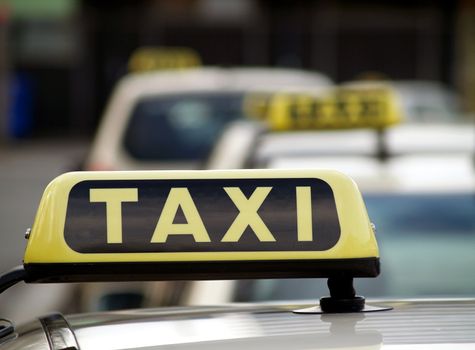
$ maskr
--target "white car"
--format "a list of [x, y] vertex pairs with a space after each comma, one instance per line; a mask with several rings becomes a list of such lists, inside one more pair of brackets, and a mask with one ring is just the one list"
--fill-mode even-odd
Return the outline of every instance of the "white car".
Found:
[[[277, 285], [289, 287], [284, 295], [296, 300], [304, 293], [310, 294], [313, 300], [271, 302], [266, 298], [274, 286], [265, 283], [255, 288], [244, 280], [239, 289], [241, 295], [255, 291], [264, 302], [214, 306], [220, 300], [208, 299], [208, 306], [148, 309], [69, 315], [52, 313], [18, 326], [6, 319], [0, 320], [0, 350], [32, 349], [51, 350], [200, 349], [367, 349], [400, 350], [413, 349], [462, 350], [475, 348], [475, 300], [472, 286], [470, 298], [413, 300], [405, 298], [379, 300], [355, 295], [352, 278], [368, 277], [378, 282], [379, 260], [384, 264], [388, 259], [385, 248], [378, 250], [377, 237], [381, 246], [386, 245], [385, 239], [371, 227], [364, 203], [356, 185], [351, 179], [335, 171], [309, 170], [236, 170], [231, 171], [93, 172], [72, 173], [56, 178], [46, 189], [30, 233], [22, 265], [0, 276], [0, 293], [20, 281], [31, 283], [155, 279], [164, 280], [211, 279], [215, 278], [294, 277], [293, 282], [277, 279]], [[459, 258], [439, 251], [429, 261], [437, 276], [436, 283], [425, 285], [428, 289], [452, 284], [458, 273], [466, 278], [468, 284], [473, 284], [473, 263], [455, 270], [439, 269]], [[417, 240], [401, 239], [400, 254], [406, 253], [404, 265], [409, 267], [403, 277], [414, 281], [420, 267], [414, 261], [428, 249]], [[460, 243], [462, 232], [454, 231], [443, 240], [446, 248]], [[328, 289], [319, 290], [315, 278], [328, 278]], [[389, 226], [401, 216], [393, 212], [385, 216]], [[437, 201], [419, 203], [431, 210]], [[465, 239], [466, 250], [472, 250], [473, 241]], [[315, 300], [329, 292], [331, 296]], [[363, 292], [357, 282], [356, 291]], [[396, 282], [390, 286], [398, 291]], [[302, 280], [305, 275], [314, 280]], [[247, 199], [244, 192], [252, 192]], [[412, 231], [400, 234], [412, 235]]]
[[293, 314], [292, 309], [306, 307], [313, 304], [298, 304], [288, 305], [268, 303], [256, 304], [252, 306], [190, 307], [132, 310], [116, 312], [75, 315], [50, 314], [17, 327], [10, 326], [4, 336], [0, 336], [0, 350], [36, 349], [52, 350], [61, 349], [103, 350], [148, 349], [152, 350], [167, 349], [227, 349], [231, 350], [252, 349], [347, 349], [404, 350], [413, 349], [466, 350], [475, 348], [475, 300], [406, 300], [384, 301], [385, 305], [394, 307], [392, 311], [349, 314]]
[[283, 89], [303, 88], [317, 92], [333, 85], [330, 79], [319, 73], [293, 69], [249, 68], [194, 68], [196, 69], [162, 71], [128, 75], [121, 80], [114, 91], [106, 109], [90, 152], [83, 166], [83, 170], [177, 169], [199, 168], [225, 126], [230, 122], [244, 117], [243, 104], [244, 95], [251, 91], [274, 92]]
[[437, 81], [423, 80], [412, 80], [364, 81], [351, 81], [344, 84], [344, 86], [348, 86], [366, 88], [381, 86], [387, 86], [392, 88], [396, 94], [399, 100], [407, 122], [422, 123], [459, 123], [470, 120], [470, 116], [464, 114], [460, 98], [455, 91]]
[[[475, 284], [475, 256], [472, 251], [475, 240], [475, 169], [474, 165], [475, 129], [473, 125], [448, 123], [402, 124], [387, 129], [382, 133], [370, 129], [305, 131], [272, 133], [260, 124], [245, 122], [235, 122], [223, 135], [213, 152], [208, 165], [212, 169], [259, 168], [284, 169], [335, 169], [351, 176], [357, 182], [364, 197], [371, 218], [376, 227], [380, 245], [385, 257], [382, 267], [382, 275], [377, 281], [365, 280], [357, 282], [362, 294], [378, 298], [473, 297]], [[189, 304], [206, 303], [209, 295], [221, 302], [237, 301], [246, 302], [269, 300], [285, 300], [297, 298], [311, 298], [315, 290], [323, 291], [326, 287], [323, 283], [307, 280], [305, 287], [297, 287], [294, 280], [227, 281], [196, 282], [192, 287]], [[445, 283], [440, 283], [440, 274], [446, 276]]]
[[462, 111], [460, 98], [455, 92], [439, 82], [433, 81], [405, 80], [391, 82], [391, 84], [397, 92], [403, 102], [403, 107], [407, 116], [407, 119], [416, 122], [456, 122], [463, 122], [464, 118]]

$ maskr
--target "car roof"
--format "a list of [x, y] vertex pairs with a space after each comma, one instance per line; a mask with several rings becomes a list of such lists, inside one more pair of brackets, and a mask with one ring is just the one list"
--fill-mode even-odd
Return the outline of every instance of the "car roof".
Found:
[[[378, 135], [375, 130], [367, 129], [354, 129], [352, 130], [292, 132], [284, 133], [271, 133], [264, 138], [260, 152], [264, 156], [280, 155], [287, 154], [295, 156], [305, 152], [312, 155], [376, 155], [378, 148]], [[414, 154], [428, 153], [432, 154], [469, 153], [475, 151], [475, 128], [473, 124], [430, 123], [422, 124], [414, 124], [408, 123], [391, 127], [385, 130], [383, 136], [389, 155]]]
[[[376, 158], [356, 156], [348, 157], [337, 157], [325, 156], [313, 158], [301, 158], [277, 159], [269, 163], [269, 168], [282, 169], [292, 168], [309, 169], [335, 169], [351, 176], [357, 183], [363, 193], [421, 193], [473, 193], [475, 189], [475, 173], [473, 169], [473, 155], [467, 154], [463, 155], [412, 155], [395, 157], [382, 162]], [[430, 178], [425, 174], [431, 173]]]
[[[336, 348], [347, 349], [363, 348], [368, 349], [466, 349], [475, 347], [475, 300], [466, 300], [382, 301], [377, 303], [392, 307], [394, 310], [375, 312], [335, 314], [296, 314], [291, 311], [310, 305], [293, 305], [265, 304], [249, 306], [197, 307], [167, 308], [74, 315], [65, 317], [72, 330], [81, 349], [158, 349], [162, 348], [185, 349], [240, 349], [244, 348], [301, 349], [332, 349]], [[25, 326], [33, 334], [31, 324]], [[15, 348], [12, 341], [7, 349]]]
[[300, 90], [310, 90], [314, 91], [325, 90], [334, 84], [329, 78], [320, 73], [294, 69], [270, 68], [233, 68], [203, 67], [199, 68], [180, 70], [171, 70], [129, 74], [123, 77], [117, 84], [104, 112], [98, 131], [86, 161], [88, 165], [99, 163], [128, 168], [176, 168], [196, 168], [198, 164], [186, 162], [154, 162], [152, 166], [149, 162], [137, 161], [122, 149], [123, 136], [127, 124], [138, 101], [144, 98], [167, 94], [208, 93], [239, 93], [247, 91], [261, 91]]
[[[450, 124], [428, 124], [397, 126], [386, 130], [384, 140], [388, 154], [386, 159], [378, 159], [377, 133], [370, 130], [310, 133], [302, 135], [271, 135], [261, 142], [261, 148], [255, 158], [268, 159], [267, 166], [271, 168], [332, 168], [343, 172], [351, 176], [365, 193], [378, 191], [403, 193], [408, 192], [466, 192], [475, 190], [474, 158], [475, 154], [475, 130], [473, 126]], [[292, 145], [294, 150], [287, 146]], [[299, 142], [294, 141], [299, 137]]]
[[268, 88], [274, 91], [278, 88], [286, 89], [296, 87], [310, 87], [315, 88], [319, 86], [326, 87], [333, 85], [332, 81], [326, 76], [320, 73], [296, 69], [274, 68], [260, 68], [256, 67], [242, 68], [201, 67], [192, 69], [180, 70], [174, 70], [129, 74], [122, 78], [119, 83], [119, 88], [133, 90], [137, 96], [146, 94], [170, 91], [177, 91], [202, 89], [221, 90], [221, 89], [234, 91], [254, 89], [264, 89]]
[[232, 125], [217, 144], [209, 160], [209, 167], [223, 169], [250, 166], [260, 168], [334, 169], [350, 175], [365, 193], [382, 191], [387, 192], [466, 192], [475, 190], [474, 154], [475, 150], [475, 130], [471, 124], [404, 124], [387, 129], [382, 137], [387, 151], [387, 158], [379, 159], [378, 152], [378, 134], [375, 130], [365, 129], [330, 131], [318, 131], [273, 133], [265, 134], [260, 126], [250, 123], [240, 122]]

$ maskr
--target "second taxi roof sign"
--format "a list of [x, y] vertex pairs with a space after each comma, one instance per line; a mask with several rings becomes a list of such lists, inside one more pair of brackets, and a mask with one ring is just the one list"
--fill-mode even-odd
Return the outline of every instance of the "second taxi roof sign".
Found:
[[295, 92], [279, 92], [274, 94], [260, 93], [252, 93], [245, 97], [243, 107], [249, 117], [262, 120], [268, 124], [270, 129], [274, 131], [343, 129], [360, 128], [367, 128], [382, 129], [401, 122], [403, 118], [403, 112], [395, 91], [385, 84], [378, 84], [374, 86], [343, 86], [332, 89], [322, 94], [312, 94], [308, 92], [299, 93]]

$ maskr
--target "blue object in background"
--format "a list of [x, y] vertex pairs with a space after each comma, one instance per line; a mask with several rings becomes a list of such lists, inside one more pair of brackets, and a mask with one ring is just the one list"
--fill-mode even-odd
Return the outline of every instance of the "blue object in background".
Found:
[[33, 127], [33, 86], [31, 80], [27, 74], [23, 73], [17, 73], [12, 80], [10, 94], [10, 106], [9, 110], [7, 132], [9, 137], [14, 138], [22, 138], [30, 135]]

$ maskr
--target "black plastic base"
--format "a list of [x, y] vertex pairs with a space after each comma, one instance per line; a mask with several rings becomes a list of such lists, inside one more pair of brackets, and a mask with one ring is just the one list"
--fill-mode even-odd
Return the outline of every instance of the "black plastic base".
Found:
[[[316, 314], [331, 314], [331, 312], [324, 312], [319, 305], [314, 306], [301, 309], [293, 310], [293, 313], [298, 314], [309, 314], [307, 315]], [[373, 305], [365, 304], [364, 308], [356, 313], [361, 313], [376, 312], [392, 310], [393, 308], [389, 306], [375, 305]]]
[[49, 264], [37, 263], [25, 264], [26, 275], [24, 280], [28, 283], [35, 282], [49, 283], [72, 282], [158, 280], [189, 280], [236, 279], [265, 278], [335, 278], [336, 286], [330, 289], [330, 293], [333, 297], [332, 289], [337, 290], [341, 289], [339, 283], [352, 283], [352, 277], [376, 277], [379, 273], [379, 258], [356, 258], [352, 259], [263, 261], [204, 261], [182, 262], [122, 262], [88, 263], [53, 263]]
[[365, 298], [361, 296], [356, 296], [352, 298], [346, 298], [322, 297], [320, 300], [320, 307], [324, 313], [338, 313], [355, 312], [359, 312], [363, 310], [365, 305]]
[[385, 307], [378, 307], [374, 308], [365, 306], [365, 298], [361, 296], [356, 295], [353, 285], [353, 277], [342, 276], [330, 277], [327, 282], [331, 296], [324, 297], [320, 299], [320, 305], [314, 307], [293, 311], [296, 313], [319, 314], [330, 313], [353, 313], [384, 310], [389, 309]]

